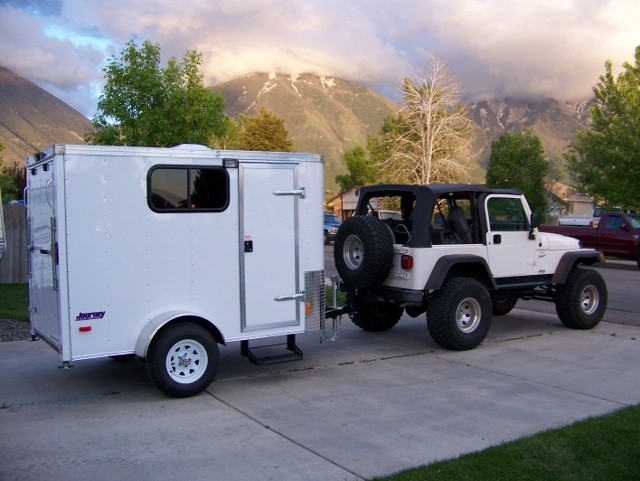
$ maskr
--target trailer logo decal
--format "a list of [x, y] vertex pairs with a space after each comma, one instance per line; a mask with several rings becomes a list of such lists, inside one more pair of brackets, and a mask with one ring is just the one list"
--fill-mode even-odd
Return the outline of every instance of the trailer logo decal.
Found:
[[89, 320], [102, 319], [104, 316], [106, 311], [99, 311], [97, 312], [88, 312], [84, 313], [84, 312], [79, 313], [77, 317], [76, 316], [76, 321], [85, 321]]

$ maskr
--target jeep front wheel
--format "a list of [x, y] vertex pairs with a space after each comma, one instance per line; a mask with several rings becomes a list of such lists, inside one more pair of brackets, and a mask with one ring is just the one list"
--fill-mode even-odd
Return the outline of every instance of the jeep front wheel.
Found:
[[403, 309], [401, 307], [367, 303], [363, 302], [357, 302], [355, 311], [351, 317], [352, 322], [357, 326], [367, 331], [374, 332], [381, 332], [386, 331], [392, 328], [397, 324], [403, 313]]
[[368, 216], [355, 216], [347, 219], [340, 225], [334, 243], [334, 259], [337, 271], [344, 282], [349, 286], [360, 289], [379, 284], [385, 280], [391, 268], [393, 260], [393, 240], [392, 235], [387, 226], [378, 219]]
[[565, 326], [575, 329], [590, 329], [596, 326], [602, 319], [606, 310], [608, 295], [606, 284], [600, 273], [594, 270], [575, 267], [570, 274], [566, 283], [557, 287], [555, 298], [556, 311], [561, 321]]
[[492, 305], [489, 293], [483, 284], [471, 278], [454, 278], [444, 282], [440, 290], [434, 292], [429, 301], [427, 312], [427, 325], [432, 338], [441, 346], [448, 349], [459, 351], [472, 349], [479, 345], [485, 338], [490, 328], [492, 317]]

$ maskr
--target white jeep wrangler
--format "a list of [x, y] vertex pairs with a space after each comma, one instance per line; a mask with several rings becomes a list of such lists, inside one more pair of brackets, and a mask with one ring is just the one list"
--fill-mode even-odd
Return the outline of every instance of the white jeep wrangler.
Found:
[[[393, 327], [405, 312], [413, 318], [426, 312], [428, 329], [434, 340], [443, 347], [455, 350], [472, 349], [481, 343], [487, 335], [493, 315], [507, 315], [519, 299], [535, 299], [555, 302], [558, 317], [567, 327], [578, 329], [591, 329], [603, 318], [607, 303], [607, 287], [599, 272], [584, 267], [603, 261], [603, 256], [598, 250], [582, 249], [578, 240], [560, 235], [537, 232], [537, 221], [521, 191], [510, 189], [491, 189], [481, 185], [451, 184], [447, 185], [378, 185], [361, 188], [355, 215], [342, 223], [335, 239], [334, 261], [342, 282], [340, 289], [347, 292], [347, 311], [355, 325], [369, 331], [384, 331]], [[401, 217], [380, 220], [376, 213], [378, 209], [398, 211]]]

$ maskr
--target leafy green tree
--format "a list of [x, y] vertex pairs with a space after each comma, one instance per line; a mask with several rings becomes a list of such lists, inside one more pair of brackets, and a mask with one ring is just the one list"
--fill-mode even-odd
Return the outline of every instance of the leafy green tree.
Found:
[[568, 165], [577, 189], [595, 198], [596, 202], [612, 206], [621, 206], [630, 209], [640, 208], [640, 120], [640, 45], [635, 48], [635, 64], [623, 63], [623, 70], [616, 78], [613, 73], [611, 60], [605, 62], [605, 73], [594, 88], [595, 102], [590, 111], [590, 124], [588, 129], [577, 133], [577, 141], [573, 144], [571, 153], [567, 155]]
[[0, 142], [0, 190], [2, 193], [2, 199], [0, 199], [0, 203], [4, 203], [11, 200], [17, 200], [21, 198], [24, 186], [24, 169], [19, 167], [15, 164], [12, 166], [5, 166], [2, 154], [5, 146]]
[[159, 45], [144, 41], [140, 47], [131, 39], [120, 52], [120, 57], [112, 56], [103, 69], [106, 77], [106, 84], [98, 103], [98, 111], [92, 120], [93, 128], [84, 138], [87, 143], [98, 144], [148, 146], [172, 146], [183, 143], [194, 143], [209, 145], [213, 136], [223, 136], [227, 128], [228, 119], [224, 113], [225, 103], [221, 95], [205, 87], [199, 69], [202, 63], [202, 55], [195, 50], [188, 51], [180, 62], [173, 58], [169, 59], [165, 68], [160, 67], [161, 50]]
[[338, 185], [341, 192], [345, 192], [354, 187], [371, 184], [375, 183], [379, 178], [379, 170], [376, 164], [367, 155], [367, 149], [360, 144], [344, 152], [344, 159], [348, 170], [348, 174], [337, 175], [335, 180]]
[[529, 131], [523, 132], [505, 133], [491, 143], [491, 153], [486, 174], [486, 183], [489, 187], [502, 188], [516, 188], [522, 190], [525, 194], [533, 212], [537, 213], [542, 218], [547, 212], [547, 199], [545, 179], [549, 168], [549, 163], [545, 156], [540, 138]]
[[291, 152], [293, 149], [293, 142], [288, 139], [289, 132], [284, 125], [284, 120], [262, 106], [258, 116], [245, 116], [241, 115], [239, 119], [240, 129], [242, 133], [239, 143], [239, 148], [245, 150], [270, 151]]

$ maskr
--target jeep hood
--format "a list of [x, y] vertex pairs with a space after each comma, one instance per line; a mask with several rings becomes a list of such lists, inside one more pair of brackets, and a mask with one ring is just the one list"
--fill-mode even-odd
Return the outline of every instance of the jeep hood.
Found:
[[541, 248], [553, 251], [560, 251], [573, 250], [581, 248], [580, 242], [577, 239], [559, 234], [543, 232], [537, 232], [536, 236], [536, 240], [541, 244]]

